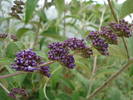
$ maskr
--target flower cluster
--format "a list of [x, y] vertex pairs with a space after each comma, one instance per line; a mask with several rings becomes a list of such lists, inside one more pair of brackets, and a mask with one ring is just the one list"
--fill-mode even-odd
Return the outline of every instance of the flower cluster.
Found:
[[126, 21], [122, 20], [121, 21], [120, 19], [119, 24], [115, 23], [110, 23], [109, 26], [106, 26], [102, 27], [100, 31], [94, 31], [90, 32], [90, 33], [87, 37], [88, 40], [89, 38], [92, 42], [93, 47], [94, 47], [103, 55], [109, 55], [108, 48], [108, 44], [115, 44], [115, 46], [118, 42], [118, 37], [124, 36], [125, 37], [130, 37], [131, 35], [131, 27], [132, 25], [127, 23]]
[[63, 57], [69, 54], [69, 50], [64, 46], [64, 43], [56, 42], [55, 43], [49, 44], [48, 48], [51, 49], [48, 53], [48, 58], [51, 60], [57, 60], [57, 61], [63, 58], [65, 58]]
[[91, 39], [92, 40], [98, 38], [99, 38], [100, 34], [99, 31], [91, 31], [87, 37], [87, 39]]
[[119, 23], [117, 23], [113, 22], [108, 25], [116, 32], [118, 36], [123, 37], [131, 37], [132, 36], [131, 33], [131, 27], [133, 26], [124, 20], [120, 20]]
[[86, 46], [83, 39], [79, 40], [81, 39], [73, 38], [69, 38], [69, 39], [64, 41], [64, 44], [72, 50], [81, 50], [85, 48], [86, 48]]
[[75, 60], [73, 56], [74, 55], [66, 55], [66, 57], [65, 55], [63, 59], [60, 59], [60, 61], [64, 66], [68, 66], [66, 67], [72, 69], [75, 67]]
[[107, 43], [112, 44], [117, 44], [117, 42], [118, 36], [114, 33], [113, 32], [110, 28], [106, 26], [107, 27], [102, 27], [100, 32], [100, 36], [104, 38]]
[[64, 41], [64, 45], [68, 47], [70, 50], [74, 51], [78, 51], [82, 56], [86, 58], [90, 57], [93, 53], [91, 49], [90, 47], [89, 49], [88, 45], [87, 47], [84, 40], [82, 39], [73, 38], [69, 38], [69, 39]]
[[48, 48], [51, 50], [48, 52], [48, 58], [51, 60], [59, 61], [60, 63], [68, 68], [74, 68], [75, 64], [74, 65], [75, 61], [73, 55], [69, 54], [69, 52], [70, 50], [75, 51], [81, 52], [80, 53], [83, 57], [87, 58], [91, 56], [93, 54], [91, 49], [89, 47], [88, 48], [84, 42], [84, 40], [75, 38], [68, 38], [70, 39], [63, 41], [65, 42], [56, 42], [49, 44]]
[[59, 61], [59, 62], [68, 68], [74, 68], [75, 64], [73, 63], [75, 62], [73, 56], [70, 56], [69, 53], [69, 49], [63, 44], [65, 43], [55, 42], [56, 43], [49, 44], [48, 48], [51, 50], [48, 52], [48, 58], [51, 60]]
[[17, 88], [13, 88], [8, 95], [9, 96], [15, 99], [17, 94], [23, 96], [27, 96], [27, 91], [26, 93], [25, 89]]
[[108, 50], [108, 43], [106, 43], [103, 39], [99, 38], [92, 40], [92, 43], [95, 48], [103, 55], [109, 55]]
[[98, 31], [93, 32], [95, 31], [90, 32], [90, 33], [87, 38], [87, 39], [91, 39], [92, 40], [92, 44], [94, 48], [95, 48], [103, 55], [108, 55], [109, 54], [108, 51], [108, 45], [105, 40], [100, 37], [100, 32]]
[[0, 34], [0, 39], [5, 39], [8, 35], [9, 34], [3, 33]]
[[22, 1], [16, 1], [18, 0], [14, 1], [15, 6], [14, 4], [12, 8], [11, 7], [12, 13], [11, 11], [10, 15], [18, 19], [21, 19], [19, 15], [20, 14], [24, 13], [23, 12], [23, 8], [24, 2]]
[[[46, 76], [49, 77], [51, 76], [50, 71], [50, 67], [48, 66], [44, 66], [40, 67], [39, 71], [40, 69], [40, 73], [41, 73]], [[42, 64], [43, 64], [43, 63], [42, 62]]]
[[38, 55], [30, 49], [28, 50], [24, 50], [17, 53], [16, 56], [15, 62], [16, 63], [12, 64], [12, 68], [17, 70], [18, 71], [35, 72], [34, 71], [36, 70], [41, 71], [45, 76], [49, 77], [50, 76], [49, 69], [48, 67], [50, 66], [45, 66], [38, 68], [37, 66], [43, 63], [40, 56], [36, 56]]
[[13, 34], [9, 37], [14, 41], [18, 41], [17, 36]]
[[91, 56], [92, 54], [93, 56], [93, 52], [91, 48], [88, 47], [84, 48], [81, 52], [81, 56], [85, 58], [87, 58]]

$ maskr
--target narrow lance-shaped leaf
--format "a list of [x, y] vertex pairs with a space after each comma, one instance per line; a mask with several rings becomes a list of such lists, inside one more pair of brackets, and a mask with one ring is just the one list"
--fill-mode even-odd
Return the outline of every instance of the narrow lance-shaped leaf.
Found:
[[25, 18], [25, 23], [28, 23], [30, 19], [31, 19], [36, 6], [39, 0], [28, 0], [26, 1], [26, 5]]
[[57, 9], [60, 14], [64, 11], [65, 5], [64, 0], [55, 0], [55, 4]]

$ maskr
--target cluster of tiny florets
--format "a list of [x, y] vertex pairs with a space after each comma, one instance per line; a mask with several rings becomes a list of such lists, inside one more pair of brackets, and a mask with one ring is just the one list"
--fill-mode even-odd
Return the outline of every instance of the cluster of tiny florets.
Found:
[[68, 38], [70, 39], [64, 41], [64, 44], [69, 48], [72, 50], [81, 50], [85, 48], [86, 48], [86, 46], [83, 39], [72, 38]]
[[109, 55], [108, 50], [108, 43], [106, 43], [103, 39], [99, 38], [92, 40], [92, 43], [95, 48], [103, 55]]
[[115, 46], [118, 42], [118, 37], [131, 37], [131, 31], [132, 31], [131, 29], [132, 25], [127, 23], [126, 21], [122, 20], [120, 20], [118, 24], [116, 23], [110, 23], [109, 26], [106, 26], [102, 27], [100, 31], [94, 31], [90, 32], [90, 33], [87, 37], [87, 41], [89, 38], [92, 42], [93, 47], [97, 49], [102, 55], [109, 55], [108, 48], [110, 43], [111, 44], [115, 44]]
[[[50, 67], [48, 66], [44, 66], [40, 67], [40, 73], [41, 73], [46, 76], [49, 77], [51, 76], [50, 71]], [[43, 63], [42, 62], [42, 64], [43, 64]]]
[[21, 1], [15, 0], [14, 3], [13, 8], [12, 6], [10, 15], [13, 17], [18, 18], [16, 19], [21, 19], [20, 16], [20, 14], [24, 13], [23, 12], [23, 8], [25, 4], [23, 1]]
[[27, 96], [28, 95], [25, 89], [17, 88], [13, 88], [8, 95], [9, 96], [12, 98], [16, 99], [16, 95]]
[[78, 51], [81, 55], [81, 56], [86, 58], [90, 57], [93, 53], [91, 48], [87, 46], [84, 39], [72, 38], [70, 38], [64, 41], [65, 46], [67, 46], [70, 50], [74, 51]]
[[75, 66], [75, 60], [73, 56], [74, 55], [65, 55], [67, 56], [63, 56], [65, 57], [59, 61], [63, 64], [63, 65], [69, 67], [67, 68], [73, 69]]
[[9, 35], [5, 33], [0, 33], [0, 39], [4, 39]]
[[99, 38], [100, 34], [99, 31], [91, 31], [87, 37], [87, 39], [89, 39], [93, 40], [97, 38]]
[[96, 49], [103, 55], [108, 55], [109, 54], [108, 51], [108, 45], [105, 40], [100, 37], [100, 32], [98, 31], [94, 31], [90, 32], [90, 33], [87, 38], [88, 40], [89, 38], [92, 42], [92, 46]]
[[63, 43], [58, 42], [54, 42], [56, 43], [49, 44], [48, 48], [51, 50], [48, 52], [48, 58], [51, 60], [57, 60], [57, 61], [61, 59], [63, 59], [63, 57], [69, 54], [69, 50], [65, 47]]
[[59, 61], [60, 63], [68, 68], [72, 68], [71, 69], [75, 67], [75, 60], [73, 56], [74, 55], [71, 55], [69, 51], [78, 51], [81, 55], [82, 56], [86, 58], [90, 57], [93, 53], [91, 49], [92, 48], [87, 47], [83, 39], [71, 38], [68, 39], [63, 42], [55, 42], [48, 45], [49, 50], [50, 49], [48, 53], [48, 58], [51, 60]]
[[109, 27], [102, 27], [100, 32], [100, 36], [104, 38], [107, 43], [112, 44], [117, 44], [118, 40], [117, 42], [118, 36], [114, 33], [113, 32]]
[[73, 60], [72, 62], [71, 59], [72, 58], [74, 57], [70, 56], [69, 55], [69, 49], [63, 44], [65, 43], [56, 42], [54, 43], [49, 44], [48, 48], [51, 50], [48, 52], [48, 58], [51, 60], [58, 61], [62, 64], [68, 68], [74, 68], [75, 65]]
[[119, 23], [117, 23], [113, 22], [108, 25], [113, 29], [113, 32], [114, 30], [116, 34], [120, 37], [131, 37], [132, 36], [131, 31], [132, 25], [127, 22], [124, 20], [120, 20]]
[[[44, 75], [49, 77], [50, 75], [49, 74], [49, 70], [43, 70], [41, 66], [41, 68], [36, 67], [40, 64], [42, 64], [42, 60], [40, 56], [36, 56], [38, 55], [30, 49], [29, 50], [25, 50], [21, 51], [16, 54], [15, 62], [12, 64], [12, 68], [17, 70], [18, 71], [35, 72], [33, 71], [37, 70], [42, 72], [45, 71], [43, 72], [47, 74], [44, 74]], [[47, 66], [43, 66], [46, 67], [47, 69]]]

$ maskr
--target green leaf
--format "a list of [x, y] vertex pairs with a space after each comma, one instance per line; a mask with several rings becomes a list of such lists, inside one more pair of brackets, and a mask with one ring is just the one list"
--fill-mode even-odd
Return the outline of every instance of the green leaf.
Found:
[[65, 5], [64, 0], [55, 0], [55, 5], [57, 9], [60, 14], [64, 11]]
[[40, 18], [44, 23], [47, 22], [47, 18], [45, 12], [42, 10], [38, 11], [37, 13]]
[[129, 72], [130, 70], [129, 75], [132, 76], [133, 76], [133, 65], [131, 66]]
[[123, 18], [128, 15], [132, 13], [133, 13], [133, 0], [126, 0], [123, 4], [121, 8], [120, 15], [121, 18]]
[[40, 41], [39, 46], [40, 50], [41, 50], [44, 43], [45, 38], [42, 38]]
[[63, 84], [69, 88], [74, 90], [75, 88], [73, 84], [72, 84], [70, 80], [66, 79], [63, 78], [62, 81]]
[[26, 28], [19, 28], [21, 29], [17, 30], [17, 34], [16, 34], [18, 38], [20, 38], [30, 29]]
[[5, 18], [0, 18], [0, 22], [8, 20], [12, 18], [13, 17], [3, 17]]
[[28, 23], [30, 19], [31, 19], [36, 6], [39, 0], [28, 0], [26, 1], [26, 5], [25, 18], [25, 23]]
[[59, 98], [55, 100], [71, 100], [71, 97], [69, 96], [65, 93], [62, 93], [58, 95], [57, 98]]
[[57, 35], [59, 31], [59, 28], [54, 26], [50, 26], [47, 30], [44, 30], [42, 34], [47, 35], [52, 35], [56, 34]]
[[121, 95], [122, 97], [121, 92], [119, 89], [115, 88], [111, 88], [110, 90], [109, 88], [109, 94], [108, 92], [109, 97], [108, 100], [122, 100]]
[[6, 56], [10, 58], [16, 57], [15, 56], [16, 54], [19, 50], [18, 46], [14, 43], [12, 42], [10, 43], [9, 43], [6, 49]]
[[75, 91], [72, 95], [72, 100], [80, 100], [79, 96], [79, 92]]
[[50, 26], [47, 30], [45, 30], [41, 33], [43, 36], [52, 37], [50, 38], [55, 38], [62, 39], [60, 35], [59, 34], [59, 27], [58, 27], [54, 25]]
[[6, 65], [10, 64], [13, 60], [9, 58], [0, 58], [0, 64], [5, 64], [3, 65], [7, 64]]
[[1, 87], [0, 90], [0, 98], [2, 98], [4, 100], [13, 100], [11, 97], [7, 96], [7, 94]]

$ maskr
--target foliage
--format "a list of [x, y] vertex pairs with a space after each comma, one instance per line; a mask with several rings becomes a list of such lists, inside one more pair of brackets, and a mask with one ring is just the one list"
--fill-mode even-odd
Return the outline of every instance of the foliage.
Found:
[[[22, 15], [20, 15], [21, 20], [9, 15], [10, 11], [12, 11], [8, 8], [11, 8], [13, 4], [13, 0], [0, 0], [0, 33], [8, 33], [8, 37], [3, 40], [0, 40], [0, 76], [3, 75], [15, 73], [16, 71], [11, 68], [11, 65], [15, 58], [15, 55], [18, 51], [31, 48], [46, 62], [48, 62], [48, 44], [55, 42], [61, 42], [65, 40], [69, 37], [73, 37], [84, 38], [88, 35], [90, 31], [100, 30], [100, 27], [106, 25], [114, 20], [111, 14], [109, 6], [106, 4], [100, 4], [94, 0], [88, 0], [84, 1], [80, 0], [73, 0], [69, 3], [66, 3], [67, 0], [53, 0], [49, 2], [45, 0], [45, 3], [38, 3], [42, 0], [24, 0], [25, 4]], [[121, 38], [118, 39], [119, 45], [111, 45], [109, 49], [110, 56], [104, 56], [99, 53], [95, 48], [94, 51], [94, 55], [89, 58], [83, 58], [75, 54], [76, 67], [72, 70], [67, 68], [56, 62], [50, 65], [51, 72], [52, 76], [49, 78], [37, 73], [27, 73], [3, 79], [0, 79], [0, 83], [6, 88], [10, 91], [13, 88], [24, 88], [28, 93], [28, 97], [20, 97], [20, 100], [88, 100], [87, 97], [97, 88], [109, 78], [112, 74], [116, 72], [126, 63], [127, 59], [127, 54]], [[94, 97], [94, 100], [133, 100], [132, 84], [133, 80], [133, 64], [131, 67], [125, 71], [118, 77], [106, 88], [101, 92]], [[116, 11], [119, 18], [123, 18], [129, 15], [133, 12], [133, 0], [127, 0], [122, 4], [121, 8], [118, 8], [119, 4], [114, 0], [114, 2], [111, 2], [118, 5], [112, 5], [119, 11]], [[129, 38], [125, 38], [129, 53], [130, 57], [133, 57], [133, 37]], [[4, 90], [0, 87], [0, 100], [11, 100], [11, 99]], [[11, 40], [11, 35], [16, 35], [18, 41]], [[56, 11], [52, 11], [52, 13], [49, 18], [49, 9], [54, 9]], [[96, 58], [96, 69], [93, 73], [93, 69], [95, 60]], [[89, 45], [92, 43], [88, 42], [85, 44]]]

